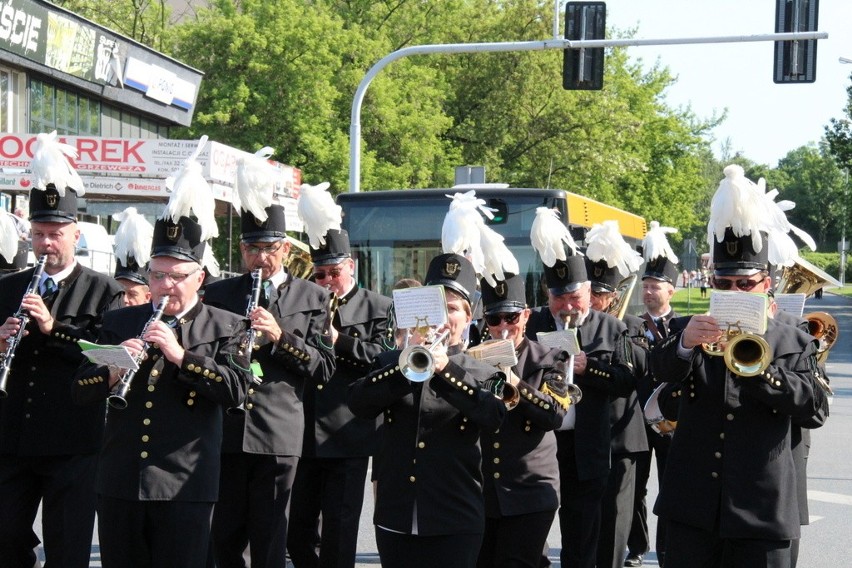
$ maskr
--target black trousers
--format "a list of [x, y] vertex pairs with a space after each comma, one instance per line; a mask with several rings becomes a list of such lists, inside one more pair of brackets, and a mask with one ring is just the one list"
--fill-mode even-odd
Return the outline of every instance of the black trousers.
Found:
[[611, 469], [601, 507], [601, 528], [598, 541], [597, 554], [597, 568], [622, 568], [628, 539], [631, 528], [634, 505], [634, 495], [636, 484], [636, 461], [640, 453], [636, 453], [612, 455]]
[[539, 563], [556, 511], [540, 512], [496, 518], [486, 518], [484, 535], [476, 564], [478, 568], [537, 568]]
[[721, 539], [716, 531], [708, 531], [670, 520], [667, 524], [666, 568], [790, 568], [791, 563], [790, 540], [734, 539]]
[[288, 531], [288, 519], [292, 490], [299, 458], [294, 456], [280, 456], [239, 453], [221, 455], [221, 466], [219, 500], [214, 509], [212, 526], [213, 550], [218, 568], [245, 568], [243, 552], [250, 543], [251, 566], [258, 568], [286, 568], [286, 542]]
[[[293, 490], [287, 546], [292, 562], [296, 568], [350, 568], [354, 567], [357, 548], [358, 529], [364, 496], [364, 489], [369, 457], [332, 459], [328, 458], [302, 458], [298, 465]], [[320, 514], [322, 515], [321, 541], [319, 555], [316, 549], [316, 535]]]
[[[670, 437], [659, 435], [646, 425], [650, 451], [641, 453], [637, 459], [636, 484], [632, 522], [627, 544], [629, 552], [633, 554], [645, 554], [650, 550], [648, 508], [646, 503], [647, 491], [647, 485], [650, 475], [652, 452], [656, 460], [658, 486], [662, 483], [664, 470], [671, 441]], [[658, 558], [665, 554], [666, 530], [665, 520], [658, 518], [655, 545]]]
[[169, 501], [130, 501], [100, 495], [98, 502], [98, 526], [103, 568], [204, 568], [207, 564], [210, 540], [210, 531], [213, 503]]
[[[598, 541], [601, 523], [601, 504], [608, 480], [608, 474], [597, 478], [580, 480], [575, 459], [559, 458], [560, 488], [560, 508], [558, 513], [560, 523], [562, 548], [560, 555], [561, 567], [566, 568], [595, 568]], [[575, 456], [573, 434], [557, 433], [559, 456]]]
[[421, 536], [396, 533], [376, 527], [376, 541], [382, 568], [474, 568], [482, 540], [482, 534], [472, 534], [429, 536]]
[[95, 455], [24, 457], [0, 455], [0, 568], [32, 568], [36, 559], [33, 549], [38, 543], [33, 527], [40, 501], [42, 501], [42, 528], [47, 565], [85, 568], [89, 566], [94, 525], [96, 501], [94, 482], [97, 460]]

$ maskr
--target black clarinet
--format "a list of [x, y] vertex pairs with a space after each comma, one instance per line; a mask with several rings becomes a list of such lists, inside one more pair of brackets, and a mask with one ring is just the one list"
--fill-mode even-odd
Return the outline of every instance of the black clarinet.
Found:
[[[256, 309], [259, 304], [260, 295], [262, 288], [262, 269], [259, 268], [251, 272], [253, 282], [250, 296], [245, 315], [248, 318], [252, 312]], [[259, 332], [251, 326], [246, 334], [245, 345], [245, 354], [250, 362], [252, 352]], [[239, 415], [245, 413], [245, 400], [239, 406], [226, 408], [226, 412], [230, 415]], [[262, 384], [262, 379], [252, 374], [254, 384]]]
[[[108, 402], [110, 406], [116, 409], [125, 409], [128, 404], [126, 397], [137, 370], [128, 369], [119, 380], [119, 385], [115, 392], [108, 397]], [[140, 340], [144, 336], [152, 324], [158, 321], [162, 318], [165, 308], [169, 300], [169, 295], [163, 295], [161, 299], [156, 311], [147, 322], [139, 336]], [[135, 359], [137, 366], [141, 365], [146, 353], [150, 346], [147, 342], [143, 341], [142, 349]]]
[[[20, 327], [15, 335], [7, 339], [7, 349], [0, 360], [0, 399], [8, 397], [6, 386], [11, 367], [17, 347], [24, 336], [26, 326], [28, 325], [30, 318], [29, 313], [23, 309], [22, 304], [13, 317], [20, 321]], [[30, 294], [37, 293], [39, 282], [44, 271], [47, 255], [43, 253], [40, 257], [35, 269], [31, 280], [23, 296]]]

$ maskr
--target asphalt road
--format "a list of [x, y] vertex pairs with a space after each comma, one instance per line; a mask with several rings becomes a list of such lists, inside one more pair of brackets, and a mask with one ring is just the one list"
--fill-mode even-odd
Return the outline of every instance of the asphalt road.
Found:
[[[848, 433], [852, 431], [852, 334], [852, 300], [826, 292], [821, 300], [809, 299], [804, 312], [827, 311], [837, 319], [840, 332], [838, 340], [829, 357], [827, 368], [834, 394], [831, 405], [831, 415], [826, 425], [812, 433], [812, 444], [808, 468], [810, 525], [802, 528], [802, 538], [800, 547], [799, 568], [822, 568], [852, 565], [852, 541], [848, 541], [852, 524], [852, 450]], [[365, 568], [380, 565], [372, 523], [373, 505], [372, 488], [368, 486], [361, 519], [356, 566]], [[552, 566], [559, 567], [560, 538], [558, 522], [555, 522], [548, 538]], [[651, 466], [652, 476], [649, 482], [649, 504], [653, 503], [657, 493], [655, 466]], [[93, 544], [92, 567], [101, 567], [97, 532]], [[658, 566], [653, 550], [645, 558], [644, 566]], [[40, 537], [40, 517], [35, 523]], [[654, 520], [649, 523], [653, 532], [655, 525]], [[39, 554], [43, 560], [43, 551], [39, 548]]]

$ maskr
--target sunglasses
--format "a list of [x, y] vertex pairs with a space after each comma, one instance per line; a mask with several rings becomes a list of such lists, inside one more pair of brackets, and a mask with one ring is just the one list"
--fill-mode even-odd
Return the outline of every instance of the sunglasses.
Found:
[[509, 325], [515, 325], [519, 320], [521, 312], [516, 312], [514, 313], [500, 313], [485, 315], [484, 318], [488, 326], [499, 326], [503, 322]]
[[315, 280], [323, 280], [327, 278], [327, 277], [333, 279], [338, 278], [341, 274], [343, 272], [341, 268], [334, 268], [327, 271], [322, 270], [314, 272], [313, 276]]
[[713, 288], [720, 290], [731, 290], [734, 286], [741, 291], [750, 291], [764, 281], [765, 277], [760, 277], [759, 279], [753, 280], [746, 278], [732, 280], [728, 280], [713, 278]]
[[148, 270], [148, 274], [151, 280], [157, 281], [161, 281], [168, 278], [175, 283], [180, 283], [186, 280], [190, 276], [200, 271], [202, 268], [198, 268], [189, 273], [172, 272], [168, 272], [152, 270]]

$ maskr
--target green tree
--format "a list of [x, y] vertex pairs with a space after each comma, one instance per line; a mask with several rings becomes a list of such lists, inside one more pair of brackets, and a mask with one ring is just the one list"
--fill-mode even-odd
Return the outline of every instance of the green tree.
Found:
[[112, 0], [108, 1], [98, 0], [54, 0], [53, 3], [76, 13], [148, 46], [161, 51], [167, 49], [166, 37], [171, 20], [172, 12], [166, 0]]

